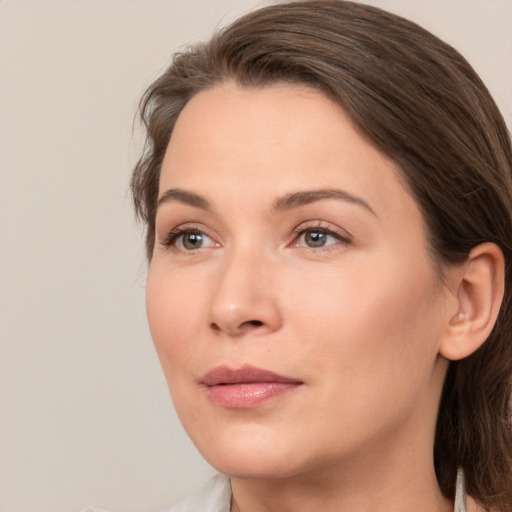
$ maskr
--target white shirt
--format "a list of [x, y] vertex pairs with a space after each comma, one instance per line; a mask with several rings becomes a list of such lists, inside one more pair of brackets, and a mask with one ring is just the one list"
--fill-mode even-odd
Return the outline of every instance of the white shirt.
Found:
[[212, 478], [197, 492], [188, 496], [170, 508], [162, 512], [230, 512], [231, 500], [231, 487], [229, 479], [222, 475], [218, 474]]

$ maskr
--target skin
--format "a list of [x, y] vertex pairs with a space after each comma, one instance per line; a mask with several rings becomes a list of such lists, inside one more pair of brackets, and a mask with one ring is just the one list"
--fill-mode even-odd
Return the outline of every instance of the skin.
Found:
[[[151, 331], [179, 418], [203, 456], [219, 471], [231, 477], [234, 498], [231, 510], [238, 511], [451, 511], [454, 505], [440, 494], [435, 477], [432, 454], [436, 413], [448, 361], [440, 355], [450, 321], [458, 317], [456, 292], [442, 282], [428, 252], [422, 217], [417, 205], [402, 184], [395, 164], [379, 152], [354, 126], [342, 110], [318, 92], [300, 86], [280, 85], [249, 89], [227, 84], [196, 94], [185, 107], [172, 134], [161, 170], [159, 206], [156, 219], [156, 242], [147, 282], [147, 311]], [[230, 409], [213, 404], [200, 378], [217, 365], [239, 368], [246, 363], [301, 381], [301, 386], [251, 409]], [[322, 189], [343, 191], [357, 200], [337, 196], [275, 209], [276, 202], [289, 194]], [[203, 241], [189, 249], [190, 236], [174, 232], [177, 228], [203, 234]], [[329, 230], [322, 248], [309, 243], [318, 231]], [[461, 279], [462, 268], [447, 272], [447, 283]], [[178, 189], [201, 197], [171, 192]]]

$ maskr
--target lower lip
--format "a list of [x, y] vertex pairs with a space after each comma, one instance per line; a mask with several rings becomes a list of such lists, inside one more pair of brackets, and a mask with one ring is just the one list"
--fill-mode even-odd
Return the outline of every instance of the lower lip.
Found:
[[257, 382], [253, 383], [229, 384], [208, 386], [207, 389], [208, 398], [216, 405], [227, 408], [238, 409], [247, 409], [256, 407], [274, 398], [282, 396], [299, 387], [301, 383], [265, 382]]

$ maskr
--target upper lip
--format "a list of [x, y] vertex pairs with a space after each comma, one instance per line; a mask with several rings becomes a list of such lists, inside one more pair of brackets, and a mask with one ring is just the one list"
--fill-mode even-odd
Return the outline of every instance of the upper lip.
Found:
[[302, 383], [300, 380], [280, 375], [270, 371], [249, 365], [245, 365], [240, 368], [234, 369], [227, 366], [219, 366], [214, 368], [208, 372], [200, 379], [202, 384], [209, 386], [225, 384], [259, 383], [264, 382], [297, 383]]

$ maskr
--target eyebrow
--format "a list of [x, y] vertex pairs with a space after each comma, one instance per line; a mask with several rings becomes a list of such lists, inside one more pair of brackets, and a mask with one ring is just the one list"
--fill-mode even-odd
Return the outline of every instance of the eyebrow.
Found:
[[[284, 211], [327, 199], [334, 199], [344, 201], [361, 206], [377, 217], [377, 215], [368, 203], [359, 197], [339, 189], [314, 189], [316, 190], [299, 191], [287, 194], [275, 200], [273, 206], [273, 211]], [[213, 211], [210, 202], [202, 196], [196, 193], [182, 189], [176, 188], [174, 189], [169, 189], [160, 196], [157, 203], [157, 208], [163, 204], [175, 201], [207, 211]]]
[[174, 189], [169, 189], [162, 194], [158, 199], [157, 208], [163, 204], [175, 201], [194, 207], [202, 209], [208, 211], [212, 210], [210, 203], [202, 196], [193, 192], [188, 191], [181, 189], [176, 188]]
[[276, 211], [280, 211], [292, 209], [298, 207], [322, 200], [329, 199], [333, 199], [340, 200], [361, 206], [377, 217], [378, 217], [376, 213], [366, 201], [359, 197], [351, 194], [346, 191], [338, 189], [315, 189], [317, 190], [300, 191], [287, 194], [284, 196], [275, 200], [272, 208]]

